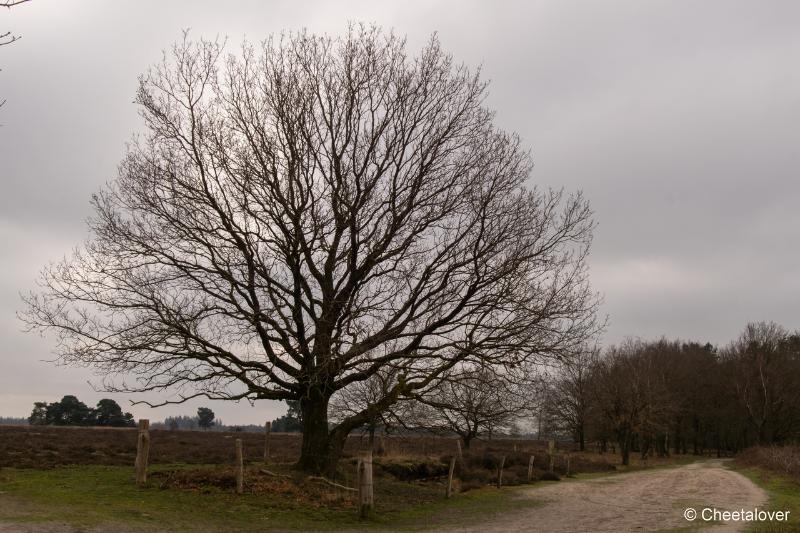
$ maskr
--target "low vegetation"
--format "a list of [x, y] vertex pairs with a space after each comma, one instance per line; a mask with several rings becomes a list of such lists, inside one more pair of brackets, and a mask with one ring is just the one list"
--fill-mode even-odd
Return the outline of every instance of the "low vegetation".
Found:
[[767, 447], [753, 447], [746, 450], [737, 457], [734, 462], [734, 467], [764, 489], [769, 496], [768, 510], [773, 511], [790, 511], [792, 517], [788, 523], [774, 524], [762, 523], [750, 529], [755, 533], [766, 533], [794, 531], [800, 531], [800, 446], [769, 446]]
[[793, 479], [800, 486], [800, 446], [760, 446], [747, 449], [736, 458], [736, 462], [740, 465], [747, 467], [757, 467], [785, 477]]

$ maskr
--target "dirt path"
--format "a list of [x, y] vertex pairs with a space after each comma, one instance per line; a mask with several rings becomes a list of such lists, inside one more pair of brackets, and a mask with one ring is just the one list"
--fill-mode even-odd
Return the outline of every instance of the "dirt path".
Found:
[[[521, 497], [532, 499], [531, 509], [508, 516], [498, 516], [491, 523], [478, 524], [447, 530], [453, 532], [614, 532], [667, 530], [677, 528], [697, 527], [704, 523], [699, 518], [692, 522], [686, 520], [683, 515], [685, 508], [692, 507], [699, 511], [704, 507], [712, 507], [722, 510], [752, 509], [766, 504], [768, 498], [766, 493], [742, 475], [726, 469], [720, 461], [708, 461], [675, 468], [656, 469], [582, 481], [563, 482], [525, 490]], [[743, 531], [746, 523], [718, 523], [703, 531]]]

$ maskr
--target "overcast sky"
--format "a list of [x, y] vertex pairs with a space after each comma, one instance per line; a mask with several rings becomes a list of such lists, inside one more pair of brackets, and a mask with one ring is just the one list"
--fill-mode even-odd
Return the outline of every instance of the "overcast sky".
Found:
[[[533, 183], [586, 192], [598, 221], [591, 261], [592, 283], [605, 297], [603, 312], [611, 316], [605, 344], [631, 336], [650, 338], [665, 336], [723, 344], [736, 337], [748, 321], [771, 320], [795, 330], [800, 323], [800, 1], [590, 1], [464, 2], [381, 1], [349, 2], [89, 1], [35, 0], [0, 14], [0, 34], [9, 29], [24, 38], [0, 50], [0, 125], [0, 416], [27, 416], [35, 400], [53, 401], [72, 393], [91, 405], [105, 395], [90, 388], [91, 371], [58, 367], [48, 362], [53, 340], [25, 333], [15, 315], [21, 306], [19, 294], [33, 288], [39, 269], [49, 261], [60, 259], [85, 238], [90, 195], [115, 176], [127, 142], [142, 126], [132, 101], [138, 77], [188, 27], [194, 36], [228, 36], [232, 53], [244, 36], [254, 41], [285, 29], [343, 34], [349, 21], [373, 22], [407, 36], [411, 49], [418, 49], [432, 32], [438, 32], [443, 47], [468, 66], [481, 66], [491, 83], [488, 105], [496, 110], [499, 127], [518, 132], [534, 154]], [[284, 405], [265, 401], [259, 405], [210, 403], [227, 423], [257, 423], [285, 412]], [[160, 419], [170, 414], [192, 413], [201, 402], [155, 410], [133, 407], [134, 415]], [[116, 396], [127, 410], [127, 398]]]

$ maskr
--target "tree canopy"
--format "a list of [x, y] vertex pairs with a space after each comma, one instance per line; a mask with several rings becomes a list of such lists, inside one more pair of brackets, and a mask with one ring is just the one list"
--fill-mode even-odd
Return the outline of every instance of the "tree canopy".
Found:
[[215, 425], [215, 415], [213, 411], [209, 408], [205, 407], [200, 407], [197, 411], [197, 416], [199, 428], [208, 429]]

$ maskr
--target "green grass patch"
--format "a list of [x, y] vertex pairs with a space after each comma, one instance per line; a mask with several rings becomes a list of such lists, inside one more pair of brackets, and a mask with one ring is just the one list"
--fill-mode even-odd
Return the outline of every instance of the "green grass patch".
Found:
[[124, 524], [127, 528], [144, 532], [161, 531], [198, 531], [223, 530], [236, 532], [359, 529], [385, 529], [415, 531], [429, 528], [491, 520], [493, 515], [537, 504], [530, 499], [519, 497], [519, 488], [486, 488], [456, 495], [449, 500], [444, 499], [444, 487], [436, 483], [408, 483], [386, 478], [375, 478], [375, 511], [366, 521], [358, 519], [355, 504], [316, 505], [298, 499], [296, 494], [279, 492], [234, 494], [231, 490], [211, 486], [196, 490], [165, 488], [158, 482], [167, 472], [198, 467], [181, 465], [158, 465], [151, 469], [153, 475], [148, 486], [139, 490], [134, 484], [133, 469], [128, 467], [94, 465], [62, 467], [47, 470], [7, 469], [0, 470], [0, 522], [64, 522], [80, 528], [88, 528], [103, 524]]
[[800, 532], [800, 484], [795, 480], [786, 476], [780, 475], [758, 467], [746, 467], [739, 465], [734, 462], [730, 463], [729, 467], [742, 474], [758, 485], [768, 493], [769, 499], [766, 509], [770, 511], [790, 511], [789, 520], [785, 522], [763, 522], [751, 525], [747, 531], [754, 533]]

